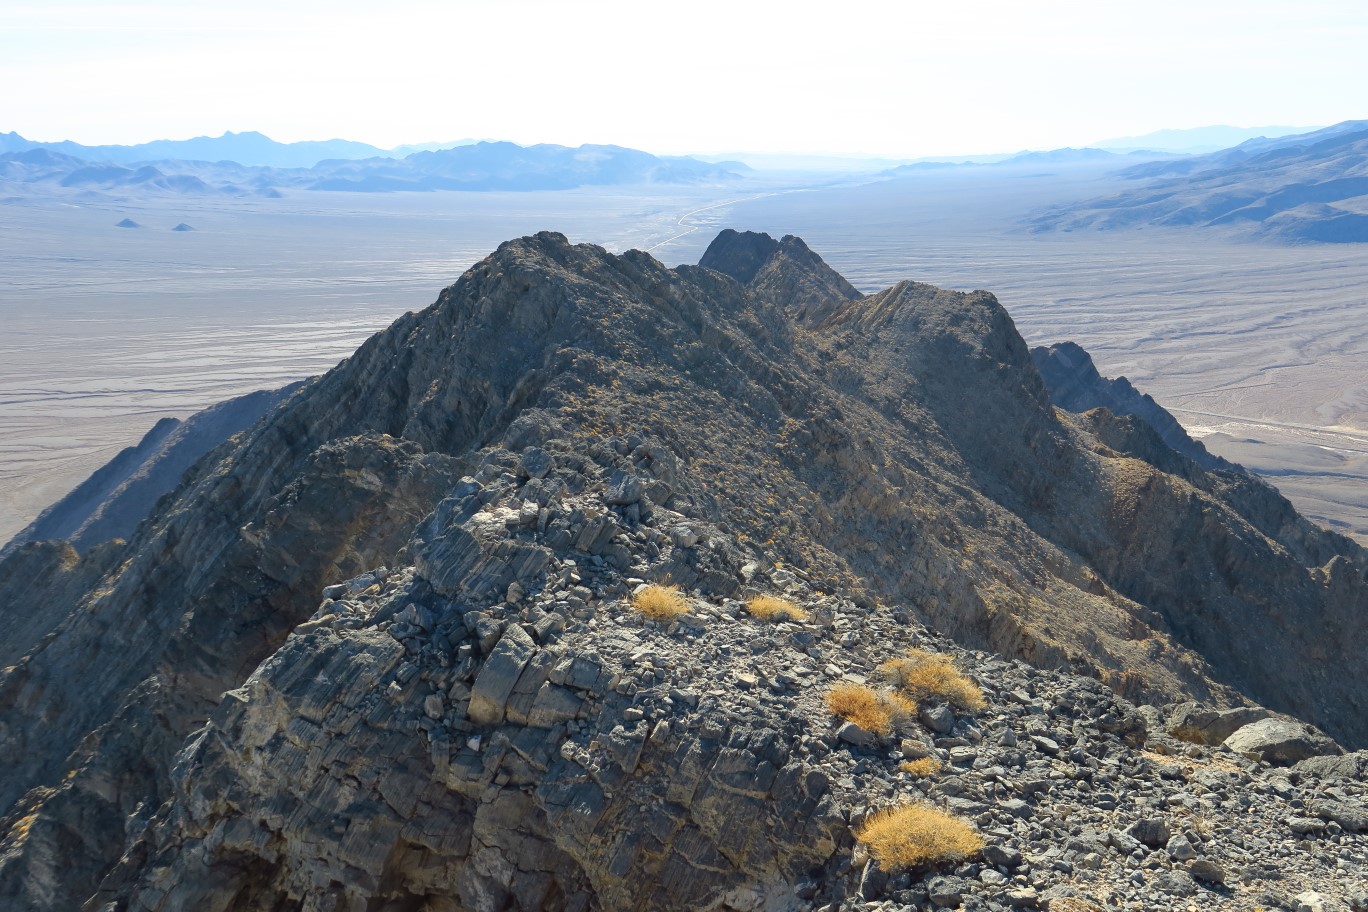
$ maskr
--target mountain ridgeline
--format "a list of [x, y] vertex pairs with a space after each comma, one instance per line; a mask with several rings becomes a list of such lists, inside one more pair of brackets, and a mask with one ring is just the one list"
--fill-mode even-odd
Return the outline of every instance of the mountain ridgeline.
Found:
[[[279, 145], [257, 134], [239, 134], [231, 144], [211, 139], [128, 147], [86, 147], [68, 143], [33, 144], [11, 134], [0, 134], [0, 185], [23, 192], [48, 195], [117, 196], [125, 194], [276, 197], [286, 190], [365, 192], [418, 191], [517, 191], [558, 190], [584, 186], [703, 183], [736, 180], [748, 167], [738, 162], [711, 163], [684, 156], [660, 156], [619, 146], [586, 144], [573, 148], [552, 144], [520, 145], [509, 142], [479, 142], [403, 155], [360, 155], [368, 147], [341, 142]], [[338, 157], [323, 157], [340, 144]], [[291, 162], [288, 166], [261, 164], [267, 161]], [[238, 160], [226, 157], [244, 151]]]
[[[0, 899], [11, 907], [39, 909], [759, 909], [768, 889], [818, 877], [809, 898], [849, 874], [851, 787], [811, 766], [826, 748], [772, 720], [820, 718], [820, 690], [804, 690], [812, 675], [872, 674], [883, 650], [944, 639], [1092, 680], [1069, 706], [1089, 707], [1098, 744], [1136, 739], [1132, 700], [1268, 709], [1305, 719], [1350, 748], [1368, 746], [1368, 555], [1355, 543], [1311, 525], [1262, 482], [1172, 448], [1146, 420], [1104, 409], [1058, 410], [1026, 345], [996, 298], [909, 282], [863, 296], [799, 240], [727, 230], [696, 265], [669, 269], [639, 250], [617, 255], [548, 232], [504, 243], [420, 312], [407, 314], [195, 463], [128, 538], [85, 550], [29, 541], [0, 561], [0, 614], [12, 634], [0, 683], [0, 802], [7, 832], [0, 858]], [[737, 599], [759, 589], [786, 590], [810, 604], [812, 624], [727, 641]], [[679, 585], [698, 608], [678, 624], [644, 627], [625, 602], [642, 582]], [[984, 674], [1022, 695], [1026, 673], [980, 654]], [[754, 664], [773, 646], [773, 686], [760, 700], [736, 694], [758, 684]], [[727, 707], [772, 718], [718, 724]]]
[[1054, 207], [1036, 214], [1030, 221], [1036, 230], [1114, 229], [1148, 224], [1171, 227], [1223, 227], [1248, 234], [1292, 242], [1357, 243], [1368, 241], [1368, 215], [1363, 214], [1368, 192], [1368, 121], [1348, 121], [1316, 131], [1291, 136], [1251, 139], [1235, 147], [1205, 155], [1139, 164], [1118, 173], [1140, 183], [1137, 189]]

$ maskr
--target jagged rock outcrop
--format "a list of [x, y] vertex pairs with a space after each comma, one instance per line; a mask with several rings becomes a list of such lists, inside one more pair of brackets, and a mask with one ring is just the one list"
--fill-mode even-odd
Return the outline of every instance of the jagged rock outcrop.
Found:
[[[618, 504], [624, 474], [652, 487], [662, 484], [650, 442], [603, 441], [587, 459], [559, 438], [519, 453], [492, 447], [421, 534], [427, 559], [411, 570], [377, 570], [331, 588], [311, 619], [218, 708], [177, 757], [170, 801], [136, 829], [123, 858], [85, 908], [222, 910], [279, 908], [473, 910], [878, 908], [879, 900], [1002, 910], [1085, 896], [1160, 908], [1186, 894], [1221, 899], [1229, 880], [1352, 898], [1337, 862], [1365, 864], [1363, 782], [1320, 782], [1334, 772], [1273, 770], [1230, 748], [1196, 748], [1147, 731], [1142, 715], [1095, 680], [1033, 670], [983, 654], [953, 653], [990, 699], [982, 711], [966, 713], [934, 700], [887, 735], [852, 738], [822, 703], [830, 682], [879, 681], [881, 662], [915, 648], [950, 649], [899, 609], [859, 607], [840, 596], [818, 595], [799, 576], [758, 565], [719, 528], [640, 499]], [[989, 840], [982, 861], [927, 879], [882, 869], [862, 856], [850, 832], [869, 806], [930, 798], [973, 820]], [[648, 623], [630, 607], [629, 594], [642, 580], [692, 579], [688, 613], [667, 624]], [[810, 616], [803, 622], [766, 623], [726, 594], [777, 590], [779, 580]], [[1290, 847], [1307, 836], [1340, 842], [1344, 855]], [[940, 772], [912, 774], [901, 760], [934, 757]], [[1269, 792], [1256, 811], [1240, 798], [1256, 788]], [[1263, 863], [1274, 848], [1289, 858], [1278, 871]], [[462, 530], [465, 547], [432, 548]], [[472, 586], [433, 586], [441, 578], [475, 580]]]
[[[187, 481], [185, 494], [221, 505], [213, 510], [178, 509], [128, 543], [119, 572], [105, 578], [48, 634], [0, 677], [0, 745], [7, 762], [0, 789], [11, 822], [33, 818], [21, 853], [0, 853], [0, 894], [42, 908], [70, 908], [91, 891], [101, 870], [117, 855], [115, 832], [129, 815], [156, 807], [165, 793], [171, 755], [222, 696], [280, 644], [307, 611], [290, 606], [315, 602], [318, 579], [356, 573], [400, 551], [414, 526], [459, 477], [450, 458], [421, 453], [413, 444], [378, 435], [330, 440], [295, 466], [272, 496], [255, 500], [229, 468], [231, 456]], [[242, 522], [231, 506], [256, 500], [256, 519]]]
[[1125, 377], [1110, 379], [1101, 377], [1088, 353], [1074, 342], [1063, 342], [1031, 349], [1031, 356], [1056, 405], [1072, 412], [1084, 412], [1104, 407], [1117, 416], [1133, 415], [1151, 426], [1169, 448], [1187, 457], [1205, 469], [1240, 470], [1236, 466], [1211, 453], [1199, 442], [1191, 438], [1177, 420], [1148, 395], [1140, 393]]
[[[685, 774], [654, 754], [633, 705], [554, 682], [560, 663], [610, 652], [632, 579], [671, 581], [716, 604], [761, 579], [839, 594], [844, 625], [880, 616], [879, 638], [897, 643], [915, 614], [967, 645], [1092, 675], [1124, 695], [1238, 706], [1254, 701], [1309, 720], [1352, 747], [1365, 743], [1366, 558], [1353, 542], [1316, 530], [1247, 476], [1205, 471], [1132, 419], [1056, 411], [1022, 340], [996, 299], [909, 283], [863, 298], [796, 239], [722, 234], [699, 266], [668, 269], [640, 251], [618, 256], [547, 233], [503, 244], [420, 314], [408, 314], [194, 467], [46, 634], [0, 674], [0, 797], [8, 833], [0, 853], [0, 898], [27, 909], [75, 908], [95, 894], [139, 908], [271, 908], [310, 900], [314, 908], [420, 907], [635, 907], [623, 889], [665, 908], [731, 903], [799, 876], [835, 885], [847, 837], [825, 816], [789, 821], [771, 836], [715, 823], [772, 819], [778, 801], [823, 798], [746, 784], [792, 762], [773, 739], [708, 745], [701, 762], [720, 779], [707, 826], [678, 812], [666, 784]], [[633, 842], [606, 846], [585, 835], [543, 787], [560, 762], [561, 722], [585, 773], [648, 764], [603, 810]], [[732, 667], [719, 645], [712, 662], [695, 663], [700, 695], [733, 712]], [[351, 813], [391, 836], [344, 848]], [[384, 565], [357, 592], [334, 590], [320, 611], [318, 591]], [[414, 743], [441, 717], [449, 752], [440, 776], [442, 749]], [[365, 749], [405, 758], [388, 786]], [[211, 866], [203, 884], [188, 878], [179, 858]], [[485, 749], [501, 732], [508, 745], [487, 770]], [[512, 890], [514, 870], [536, 877], [525, 897]], [[383, 692], [347, 682], [373, 672]], [[785, 648], [816, 649], [800, 629]], [[813, 692], [802, 720], [821, 712]]]
[[800, 238], [788, 234], [778, 241], [765, 234], [724, 229], [704, 253], [699, 265], [731, 276], [745, 285], [750, 294], [774, 306], [802, 325], [813, 328], [849, 302], [860, 299], [862, 295], [845, 279], [825, 264]]

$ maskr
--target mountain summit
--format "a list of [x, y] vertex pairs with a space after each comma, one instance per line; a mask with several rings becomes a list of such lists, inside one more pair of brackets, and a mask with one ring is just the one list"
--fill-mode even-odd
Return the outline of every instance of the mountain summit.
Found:
[[[881, 770], [893, 745], [858, 727], [823, 736], [826, 681], [874, 682], [883, 663], [912, 648], [988, 650], [1055, 671], [1033, 683], [1024, 665], [967, 653], [1000, 706], [1066, 700], [1074, 733], [1042, 705], [1032, 722], [1007, 713], [998, 721], [1028, 746], [990, 764], [1109, 761], [1140, 776], [1145, 723], [1128, 701], [1203, 701], [1215, 718], [1296, 728], [1302, 756], [1339, 752], [1328, 739], [1268, 710], [1305, 719], [1351, 748], [1367, 745], [1368, 557], [1355, 543], [1312, 526], [1262, 482], [1175, 453], [1142, 418], [1057, 409], [1026, 345], [996, 298], [907, 282], [864, 297], [796, 238], [723, 231], [697, 265], [669, 269], [639, 250], [617, 255], [548, 232], [503, 243], [418, 314], [409, 313], [198, 461], [130, 537], [81, 554], [31, 542], [0, 561], [0, 615], [14, 631], [0, 684], [8, 834], [0, 858], [0, 897], [30, 909], [607, 909], [760, 908], [768, 891], [829, 896], [851, 874], [849, 825], [860, 783], [821, 758], [855, 744]], [[933, 701], [922, 706], [926, 749], [971, 765], [985, 730]], [[629, 604], [646, 583], [680, 587], [683, 613], [649, 625]], [[757, 627], [739, 603], [763, 591], [794, 599], [788, 625]], [[1241, 755], [1275, 757], [1265, 740]]]

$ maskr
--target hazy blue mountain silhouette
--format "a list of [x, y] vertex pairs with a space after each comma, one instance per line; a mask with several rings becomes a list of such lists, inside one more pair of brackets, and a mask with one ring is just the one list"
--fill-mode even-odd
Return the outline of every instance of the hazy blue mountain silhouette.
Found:
[[[580, 186], [649, 183], [683, 183], [737, 179], [747, 166], [734, 162], [712, 163], [686, 157], [660, 157], [638, 150], [609, 145], [584, 145], [576, 148], [547, 144], [524, 147], [510, 142], [480, 142], [447, 149], [417, 152], [399, 159], [376, 156], [359, 159], [333, 158], [307, 168], [269, 168], [225, 160], [214, 162], [197, 159], [163, 159], [130, 163], [105, 159], [95, 160], [43, 145], [0, 153], [0, 180], [114, 194], [131, 191], [199, 195], [277, 195], [280, 189], [368, 192], [457, 190], [464, 191], [514, 191], [567, 189]], [[26, 141], [4, 133], [0, 139], [13, 146]], [[260, 134], [237, 134], [265, 140]], [[136, 148], [151, 150], [157, 143]]]
[[309, 185], [311, 189], [360, 191], [429, 190], [555, 190], [580, 186], [638, 183], [677, 183], [738, 176], [723, 166], [691, 159], [664, 159], [645, 152], [612, 145], [585, 145], [575, 148], [543, 143], [525, 147], [509, 142], [482, 142], [445, 150], [419, 152], [400, 160], [369, 159], [350, 162], [323, 162], [314, 170], [327, 175]]
[[161, 140], [135, 145], [106, 145], [88, 146], [69, 141], [45, 143], [28, 140], [15, 133], [0, 134], [0, 152], [14, 152], [42, 148], [93, 161], [127, 164], [169, 159], [216, 162], [229, 161], [244, 165], [286, 168], [308, 168], [326, 159], [352, 159], [387, 155], [387, 151], [368, 144], [339, 139], [290, 143], [277, 142], [258, 132], [251, 131], [239, 133], [226, 132], [218, 137], [203, 136], [185, 140]]
[[1145, 224], [1163, 226], [1230, 226], [1289, 241], [1342, 242], [1368, 242], [1368, 216], [1363, 214], [1368, 203], [1368, 121], [1349, 121], [1302, 135], [1252, 140], [1222, 152], [1172, 161], [1149, 162], [1119, 172], [1124, 177], [1143, 183], [1134, 190], [1053, 208], [1037, 214], [1032, 221], [1038, 230], [1127, 227]]
[[1227, 125], [1211, 125], [1196, 128], [1163, 129], [1141, 135], [1107, 139], [1090, 144], [1095, 148], [1124, 152], [1136, 150], [1151, 150], [1190, 155], [1221, 151], [1251, 140], [1277, 138], [1292, 134], [1306, 134], [1308, 127], [1270, 126], [1246, 128]]

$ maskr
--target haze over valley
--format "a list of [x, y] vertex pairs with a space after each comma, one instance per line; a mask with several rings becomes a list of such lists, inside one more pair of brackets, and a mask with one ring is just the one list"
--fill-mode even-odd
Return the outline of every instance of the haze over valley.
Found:
[[[18, 160], [50, 153], [42, 147], [9, 153], [8, 205], [0, 206], [0, 230], [8, 238], [0, 262], [10, 279], [0, 297], [6, 320], [0, 422], [7, 440], [0, 463], [0, 539], [7, 537], [166, 414], [182, 417], [225, 398], [318, 374], [406, 310], [417, 310], [501, 240], [550, 226], [612, 250], [646, 249], [668, 264], [695, 261], [718, 226], [802, 235], [862, 290], [876, 290], [904, 276], [953, 288], [994, 290], [1033, 345], [1074, 340], [1090, 351], [1105, 376], [1125, 376], [1168, 408], [1214, 451], [1261, 472], [1316, 520], [1365, 541], [1368, 534], [1368, 413], [1361, 320], [1368, 268], [1356, 244], [1289, 244], [1281, 237], [1250, 237], [1242, 225], [1137, 221], [1119, 230], [1038, 230], [1042, 219], [1101, 198], [1134, 196], [1145, 177], [1198, 159], [1074, 154], [1008, 156], [997, 163], [892, 167], [879, 171], [755, 171], [740, 163], [661, 172], [647, 185], [639, 168], [614, 176], [612, 186], [518, 192], [361, 193], [292, 188], [279, 197], [115, 183], [96, 191], [84, 184], [32, 181], [35, 166]], [[550, 174], [566, 159], [542, 158], [536, 180], [566, 181]], [[1336, 131], [1335, 156], [1359, 135], [1352, 123]], [[1214, 168], [1267, 152], [1211, 155]], [[504, 175], [519, 174], [517, 160], [503, 157]], [[622, 160], [649, 162], [652, 157], [623, 150]]]

